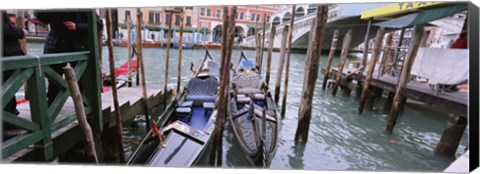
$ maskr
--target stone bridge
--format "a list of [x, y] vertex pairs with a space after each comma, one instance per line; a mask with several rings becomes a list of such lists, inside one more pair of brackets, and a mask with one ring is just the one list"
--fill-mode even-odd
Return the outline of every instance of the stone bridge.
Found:
[[[342, 44], [343, 36], [349, 29], [353, 30], [353, 35], [350, 48], [354, 48], [363, 42], [368, 23], [368, 20], [360, 20], [360, 14], [361, 12], [379, 7], [385, 5], [382, 3], [377, 3], [373, 4], [340, 4], [330, 5], [329, 9], [326, 34], [323, 46], [324, 49], [329, 49], [334, 30], [339, 30], [340, 38], [336, 48], [339, 50]], [[294, 28], [292, 38], [293, 39], [292, 46], [293, 49], [306, 49], [308, 46], [310, 32], [312, 29], [317, 10], [315, 5], [298, 5], [296, 8], [296, 14], [294, 18]], [[282, 33], [284, 27], [290, 24], [292, 6], [288, 6], [282, 9], [281, 9], [274, 14], [271, 24], [276, 26], [276, 34], [274, 42], [274, 48], [280, 48]], [[242, 44], [242, 46], [251, 47], [255, 45], [255, 34], [246, 38]], [[378, 27], [372, 26], [369, 36], [369, 38], [373, 38], [375, 35]], [[266, 42], [267, 44], [269, 41], [270, 30], [266, 30]], [[259, 31], [261, 35], [263, 31]]]

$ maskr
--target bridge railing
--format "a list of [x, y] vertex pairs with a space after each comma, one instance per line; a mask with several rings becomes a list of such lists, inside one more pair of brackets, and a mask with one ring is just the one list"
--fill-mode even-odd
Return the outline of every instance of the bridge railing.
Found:
[[[51, 68], [52, 65], [63, 65], [67, 63], [75, 64], [74, 70], [78, 80], [83, 84], [85, 93], [82, 96], [87, 116], [93, 130], [98, 131], [102, 131], [102, 117], [100, 97], [100, 90], [101, 86], [98, 53], [98, 45], [97, 32], [89, 32], [89, 37], [90, 51], [70, 53], [51, 54], [4, 57], [1, 58], [3, 73], [8, 72], [13, 73], [10, 77], [4, 80], [2, 84], [2, 112], [4, 128], [15, 129], [26, 130], [26, 134], [18, 135], [2, 142], [2, 159], [5, 159], [26, 148], [33, 146], [39, 153], [40, 160], [51, 160], [54, 156], [54, 152], [52, 140], [55, 132], [76, 121], [75, 110], [68, 113], [60, 113], [71, 93], [64, 78]], [[16, 93], [22, 91], [22, 85], [27, 84], [26, 97], [28, 101], [30, 113], [26, 114], [21, 112], [19, 116], [5, 110], [5, 108], [9, 101], [13, 100]], [[47, 79], [60, 90], [49, 107], [47, 103]], [[95, 10], [89, 13], [89, 24], [91, 31], [97, 31]]]

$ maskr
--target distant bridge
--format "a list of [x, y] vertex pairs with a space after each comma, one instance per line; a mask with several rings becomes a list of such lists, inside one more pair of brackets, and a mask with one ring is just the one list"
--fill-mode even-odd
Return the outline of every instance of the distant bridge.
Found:
[[[365, 34], [368, 24], [368, 20], [361, 20], [359, 16], [361, 12], [385, 5], [382, 3], [378, 3], [376, 4], [342, 4], [330, 5], [328, 15], [326, 36], [324, 38], [323, 49], [329, 49], [334, 30], [339, 30], [339, 40], [337, 46], [337, 50], [341, 47], [344, 34], [350, 29], [353, 30], [353, 35], [350, 48], [354, 48], [363, 42]], [[308, 46], [309, 37], [313, 22], [316, 16], [316, 5], [298, 5], [296, 8], [296, 14], [294, 20], [294, 29], [292, 37], [292, 49], [306, 49]], [[283, 29], [286, 26], [290, 24], [292, 5], [279, 10], [279, 11], [273, 15], [272, 25], [276, 25], [276, 36], [274, 42], [274, 48], [280, 48]], [[250, 47], [255, 44], [255, 35], [247, 37], [241, 45], [243, 46]], [[369, 38], [373, 38], [375, 35], [378, 27], [372, 25]], [[265, 37], [268, 44], [269, 40], [270, 30], [267, 29]]]

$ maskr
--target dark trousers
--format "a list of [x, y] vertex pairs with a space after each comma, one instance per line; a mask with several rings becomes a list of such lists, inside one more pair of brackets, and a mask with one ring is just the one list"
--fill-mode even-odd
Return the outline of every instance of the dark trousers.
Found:
[[[18, 110], [16, 108], [17, 104], [16, 106], [16, 98], [14, 95], [13, 99], [10, 100], [5, 107], [4, 111], [5, 110], [6, 111], [14, 114], [17, 115], [19, 114]], [[4, 71], [3, 74], [3, 82], [4, 82], [13, 75], [14, 71]]]

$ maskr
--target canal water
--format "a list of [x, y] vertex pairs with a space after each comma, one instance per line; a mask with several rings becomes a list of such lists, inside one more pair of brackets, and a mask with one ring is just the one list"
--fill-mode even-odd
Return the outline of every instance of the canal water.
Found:
[[[440, 138], [447, 121], [447, 113], [436, 110], [421, 104], [409, 101], [400, 115], [392, 137], [384, 132], [387, 115], [381, 111], [386, 97], [376, 103], [374, 111], [366, 111], [361, 115], [357, 113], [358, 99], [355, 93], [348, 97], [340, 95], [333, 97], [329, 88], [325, 92], [321, 88], [323, 76], [320, 72], [316, 87], [313, 102], [313, 109], [308, 142], [304, 145], [295, 145], [294, 140], [304, 75], [306, 54], [294, 53], [291, 58], [291, 64], [286, 116], [280, 122], [279, 139], [277, 151], [272, 161], [270, 168], [275, 169], [302, 169], [325, 170], [402, 171], [440, 172], [450, 165], [456, 158], [434, 155], [433, 151]], [[143, 52], [145, 63], [146, 78], [147, 84], [164, 84], [165, 56], [166, 50], [158, 48], [144, 48]], [[236, 141], [231, 126], [227, 125], [223, 142], [224, 148], [223, 167], [230, 168], [249, 168], [247, 161], [242, 155], [242, 150]], [[133, 153], [145, 134], [145, 122], [140, 115], [136, 120], [138, 126], [124, 125], [125, 145], [126, 154], [127, 158]], [[183, 50], [182, 69], [182, 85], [185, 85], [192, 76], [190, 69], [191, 61], [197, 68], [205, 56], [205, 50], [201, 49], [194, 50]], [[176, 85], [178, 56], [178, 50], [171, 48], [168, 84]], [[114, 47], [116, 68], [127, 61], [127, 49], [123, 47]], [[275, 82], [279, 60], [279, 53], [274, 51], [273, 56], [270, 89], [274, 89]], [[467, 145], [469, 128], [467, 127], [460, 143], [456, 156], [460, 156]], [[43, 44], [31, 43], [27, 45], [29, 54], [42, 54]], [[107, 48], [103, 46], [103, 69], [108, 72], [108, 55]], [[220, 62], [220, 50], [208, 50], [216, 61]], [[234, 50], [232, 56], [232, 63], [236, 63], [240, 56], [240, 50]], [[245, 55], [253, 61], [256, 54], [251, 50], [244, 50]], [[326, 51], [321, 58], [320, 67], [326, 66]], [[266, 68], [266, 53], [264, 54], [263, 72]], [[338, 61], [338, 56], [332, 64], [336, 65]]]

